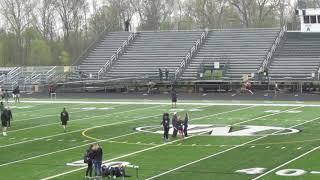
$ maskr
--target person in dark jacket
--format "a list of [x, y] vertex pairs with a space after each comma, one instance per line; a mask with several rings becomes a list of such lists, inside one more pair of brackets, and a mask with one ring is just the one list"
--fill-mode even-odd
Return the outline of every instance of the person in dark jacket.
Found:
[[20, 90], [18, 85], [13, 91], [13, 96], [15, 103], [20, 102]]
[[11, 122], [13, 119], [12, 112], [10, 108], [8, 107], [7, 106], [8, 120], [8, 127], [11, 127]]
[[92, 178], [93, 162], [93, 157], [94, 153], [92, 147], [93, 149], [93, 145], [90, 145], [86, 152], [85, 163], [87, 163], [87, 167], [86, 174], [85, 178]]
[[188, 132], [187, 131], [188, 129], [189, 117], [188, 113], [186, 113], [184, 122], [183, 123], [184, 136], [187, 137], [188, 137]]
[[163, 137], [165, 142], [166, 141], [170, 138], [169, 137], [170, 121], [169, 115], [168, 113], [164, 113], [163, 116], [163, 118], [161, 124], [163, 126], [164, 132]]
[[3, 102], [0, 102], [0, 113], [2, 113], [3, 112], [5, 108]]
[[172, 108], [176, 108], [177, 98], [177, 94], [174, 88], [171, 93], [172, 104]]
[[169, 79], [169, 72], [167, 68], [165, 70], [165, 80], [168, 81]]
[[7, 130], [9, 118], [10, 118], [9, 115], [7, 108], [6, 108], [2, 111], [1, 116], [2, 132], [3, 136], [7, 136]]
[[129, 32], [130, 28], [130, 24], [131, 18], [129, 18], [125, 21], [124, 25], [125, 23], [125, 31]]
[[179, 135], [180, 133], [181, 138], [184, 138], [183, 127], [183, 122], [180, 116], [178, 117], [177, 126], [176, 124]]
[[174, 114], [172, 118], [172, 122], [173, 132], [172, 136], [174, 139], [177, 135], [178, 130], [177, 127], [177, 123], [178, 119], [177, 114], [175, 111]]
[[159, 70], [159, 80], [162, 81], [163, 79], [163, 73], [160, 67]]
[[102, 176], [101, 170], [103, 155], [103, 151], [100, 145], [98, 143], [93, 146], [93, 162], [95, 170], [95, 175], [98, 179], [99, 178]]
[[65, 133], [66, 131], [67, 122], [69, 121], [69, 115], [67, 111], [66, 112], [66, 108], [63, 108], [63, 110], [60, 115], [61, 124], [62, 124], [64, 131]]

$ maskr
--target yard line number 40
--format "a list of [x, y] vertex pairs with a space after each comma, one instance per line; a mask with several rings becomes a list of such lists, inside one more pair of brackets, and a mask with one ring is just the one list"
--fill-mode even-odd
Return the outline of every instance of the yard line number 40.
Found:
[[[274, 173], [279, 176], [302, 176], [308, 173], [313, 174], [320, 174], [320, 171], [310, 171], [310, 172], [300, 169], [283, 169], [278, 171]], [[257, 168], [252, 168], [237, 170], [236, 173], [240, 173], [250, 175], [257, 175], [262, 174], [267, 171], [267, 168], [255, 167]]]

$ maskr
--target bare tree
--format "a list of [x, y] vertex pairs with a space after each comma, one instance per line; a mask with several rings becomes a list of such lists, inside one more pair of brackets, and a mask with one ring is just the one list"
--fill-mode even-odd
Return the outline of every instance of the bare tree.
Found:
[[56, 20], [55, 16], [54, 1], [52, 0], [43, 0], [39, 2], [39, 4], [33, 14], [33, 20], [34, 18], [33, 26], [39, 31], [43, 38], [47, 40], [48, 41], [53, 41], [54, 36], [55, 32], [55, 26]]
[[22, 32], [30, 25], [31, 21], [31, 15], [34, 8], [34, 1], [32, 0], [0, 0], [2, 1], [0, 4], [1, 9], [1, 13], [5, 19], [8, 23], [10, 27], [9, 29], [13, 31], [16, 35], [16, 40], [18, 51], [18, 61], [22, 62], [23, 66], [25, 64], [23, 56], [22, 36]]

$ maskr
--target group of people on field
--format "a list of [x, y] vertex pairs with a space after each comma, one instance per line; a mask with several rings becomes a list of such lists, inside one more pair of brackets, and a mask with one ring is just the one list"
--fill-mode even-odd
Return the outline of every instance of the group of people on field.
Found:
[[[8, 105], [9, 101], [10, 95], [8, 90], [6, 88], [3, 92], [3, 90], [0, 86], [0, 92], [1, 102], [5, 101]], [[18, 85], [17, 87], [13, 89], [12, 94], [12, 96], [15, 102], [20, 102], [20, 90]]]
[[168, 141], [169, 139], [169, 132], [170, 128], [173, 128], [172, 138], [176, 138], [178, 134], [179, 134], [181, 138], [187, 137], [188, 136], [188, 132], [189, 116], [187, 112], [185, 115], [185, 117], [183, 121], [180, 115], [179, 117], [178, 114], [175, 112], [174, 111], [172, 118], [172, 126], [170, 126], [170, 120], [169, 113], [164, 113], [163, 116], [161, 124], [163, 127], [163, 132], [164, 130], [163, 137], [164, 141]]

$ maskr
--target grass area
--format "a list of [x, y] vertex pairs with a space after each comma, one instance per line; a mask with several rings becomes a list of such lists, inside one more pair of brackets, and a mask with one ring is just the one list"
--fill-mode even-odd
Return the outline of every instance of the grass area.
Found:
[[[59, 179], [74, 180], [83, 179], [85, 170], [81, 167], [68, 166], [65, 164], [81, 160], [85, 151], [90, 144], [99, 140], [104, 150], [104, 161], [124, 161], [139, 166], [139, 179], [162, 179], [166, 180], [187, 179], [215, 180], [238, 179], [320, 179], [320, 164], [317, 159], [320, 154], [318, 148], [320, 140], [320, 106], [303, 106], [306, 104], [293, 102], [294, 106], [278, 106], [272, 102], [268, 105], [258, 105], [266, 102], [250, 102], [254, 104], [234, 105], [227, 105], [202, 103], [198, 101], [193, 105], [191, 100], [186, 104], [179, 104], [177, 109], [171, 109], [171, 105], [165, 102], [152, 104], [137, 103], [119, 103], [115, 101], [110, 104], [88, 99], [85, 104], [81, 101], [59, 102], [54, 103], [46, 102], [25, 102], [12, 105], [14, 119], [7, 137], [0, 136], [0, 169], [1, 179]], [[160, 125], [162, 113], [167, 112], [172, 113], [176, 110], [182, 117], [187, 111], [190, 116], [190, 136], [184, 139], [172, 137], [168, 143], [163, 142]], [[71, 119], [68, 126], [68, 131], [64, 133], [59, 121], [59, 117], [62, 107], [66, 107], [70, 114]], [[230, 125], [233, 130], [219, 135], [219, 128]], [[127, 179], [136, 179], [136, 170], [128, 168], [127, 173], [133, 176]], [[150, 127], [143, 131], [136, 131], [137, 127]], [[298, 130], [296, 133], [286, 134], [291, 132], [291, 129]], [[252, 125], [261, 129], [252, 129]], [[209, 125], [205, 129], [202, 125]], [[227, 101], [221, 103], [234, 103]]]

